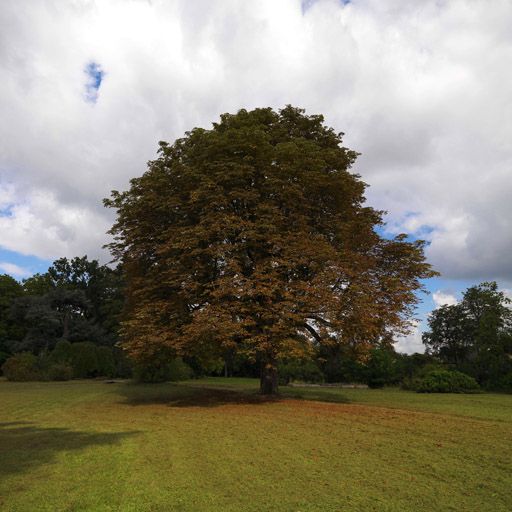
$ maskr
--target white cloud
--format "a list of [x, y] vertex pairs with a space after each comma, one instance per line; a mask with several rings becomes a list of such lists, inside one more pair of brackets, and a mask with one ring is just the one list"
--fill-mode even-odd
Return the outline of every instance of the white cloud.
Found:
[[452, 293], [443, 291], [439, 290], [434, 292], [432, 296], [436, 309], [444, 305], [454, 305], [458, 303], [456, 296]]
[[421, 327], [419, 322], [415, 322], [411, 331], [408, 335], [404, 336], [398, 337], [394, 346], [396, 351], [400, 353], [412, 354], [415, 353], [424, 353], [425, 348], [422, 342], [422, 334]]
[[6, 262], [0, 262], [0, 270], [15, 277], [25, 277], [30, 276], [32, 272], [28, 269], [24, 268], [12, 263]]
[[[368, 193], [370, 204], [389, 211], [388, 219], [393, 230], [411, 232], [429, 239], [428, 257], [446, 277], [471, 279], [508, 278], [512, 275], [512, 179], [512, 103], [509, 98], [512, 87], [512, 4], [507, 0], [493, 2], [456, 0], [416, 2], [401, 0], [356, 0], [345, 6], [337, 0], [310, 1], [304, 15], [301, 0], [242, 2], [235, 0], [160, 1], [128, 0], [78, 0], [70, 3], [53, 0], [21, 0], [3, 3], [0, 9], [0, 224], [0, 247], [49, 258], [87, 253], [98, 257], [113, 215], [100, 205], [112, 188], [126, 188], [129, 178], [143, 173], [146, 161], [154, 157], [158, 139], [171, 141], [196, 125], [207, 126], [223, 112], [269, 105], [277, 108], [289, 103], [307, 108], [309, 113], [325, 113], [328, 124], [346, 132], [346, 145], [363, 153], [355, 168], [371, 186]], [[94, 62], [105, 72], [94, 103], [86, 100], [90, 79], [83, 69]]]
[[0, 216], [0, 233], [6, 234], [2, 240], [3, 248], [25, 254], [35, 254], [42, 258], [51, 260], [63, 255], [77, 255], [87, 252], [90, 257], [105, 257], [101, 247], [105, 242], [105, 233], [108, 229], [110, 222], [94, 208], [78, 204], [73, 205], [58, 201], [55, 194], [47, 190], [32, 190], [23, 196], [21, 192], [15, 191], [11, 196], [12, 205], [9, 209], [9, 216]]
[[506, 288], [501, 290], [504, 294], [506, 298], [512, 301], [512, 290], [510, 288]]

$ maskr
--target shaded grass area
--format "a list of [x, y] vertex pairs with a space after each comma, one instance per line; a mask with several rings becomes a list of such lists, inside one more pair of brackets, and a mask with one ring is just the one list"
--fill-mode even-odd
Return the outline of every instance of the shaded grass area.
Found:
[[[257, 382], [249, 379], [208, 379], [177, 384], [145, 385], [76, 381], [65, 383], [0, 383], [0, 511], [329, 511], [510, 511], [512, 502], [509, 490], [512, 483], [512, 395], [422, 395], [394, 390], [359, 390], [312, 388], [282, 388], [282, 398], [267, 400], [257, 394]], [[290, 398], [299, 395], [307, 400]]]
[[10, 473], [26, 473], [34, 467], [51, 463], [59, 452], [71, 452], [77, 450], [83, 450], [91, 446], [111, 445], [119, 442], [124, 438], [137, 432], [117, 432], [97, 433], [82, 431], [75, 431], [64, 428], [56, 427], [44, 428], [27, 421], [0, 422], [0, 453], [2, 454], [0, 468], [0, 475], [4, 476]]

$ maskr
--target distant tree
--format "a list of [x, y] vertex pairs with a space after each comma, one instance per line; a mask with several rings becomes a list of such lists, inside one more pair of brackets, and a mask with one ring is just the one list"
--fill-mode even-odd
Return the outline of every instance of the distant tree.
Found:
[[496, 282], [487, 282], [467, 289], [460, 303], [452, 306], [444, 306], [432, 312], [429, 319], [430, 330], [423, 335], [423, 341], [429, 353], [438, 357], [443, 361], [475, 377], [479, 382], [498, 388], [502, 379], [512, 372], [512, 315], [511, 302], [502, 291], [499, 291]]
[[324, 381], [324, 376], [318, 365], [313, 360], [307, 359], [308, 360], [290, 359], [292, 360], [281, 361], [279, 369], [279, 381], [283, 384], [287, 384], [292, 381], [299, 381], [311, 383], [319, 383]]
[[97, 260], [88, 260], [87, 256], [70, 259], [64, 258], [57, 259], [48, 270], [47, 275], [53, 289], [57, 290], [83, 293], [84, 298], [83, 303], [88, 303], [84, 311], [84, 316], [93, 323], [100, 324], [107, 332], [116, 332], [118, 325], [118, 316], [123, 306], [122, 279], [120, 269], [112, 269], [105, 265], [100, 265]]
[[[20, 293], [15, 300], [9, 301], [9, 311], [3, 315], [11, 318], [13, 325], [18, 327], [17, 335], [5, 340], [5, 345], [13, 352], [24, 350], [37, 354], [44, 350], [52, 350], [58, 339], [66, 339], [73, 342], [90, 341], [99, 345], [114, 345], [117, 341], [119, 318], [123, 303], [122, 276], [119, 269], [112, 269], [84, 256], [71, 259], [61, 258], [55, 261], [45, 274], [37, 274], [23, 281], [22, 286], [18, 285]], [[0, 330], [3, 316], [0, 311]]]
[[465, 307], [461, 304], [454, 305], [444, 305], [433, 311], [428, 320], [430, 330], [424, 333], [422, 337], [423, 342], [426, 346], [428, 352], [437, 356], [444, 362], [458, 366], [465, 362], [474, 348], [473, 327], [470, 323]]
[[[23, 296], [14, 301], [10, 311], [11, 317], [16, 324], [23, 327], [25, 332], [22, 339], [11, 341], [11, 348], [13, 352], [24, 351], [29, 351], [37, 354], [42, 351], [52, 350], [56, 343], [60, 338], [70, 339], [70, 334], [76, 330], [76, 324], [82, 322], [83, 327], [89, 327], [85, 318], [87, 307], [87, 301], [84, 294], [81, 290], [73, 290], [57, 288], [41, 296]], [[79, 341], [87, 339], [88, 332], [84, 330], [77, 337]]]
[[365, 367], [365, 372], [367, 384], [371, 388], [380, 388], [386, 385], [395, 384], [400, 380], [399, 367], [399, 359], [398, 354], [394, 351], [393, 347], [384, 345], [372, 349]]
[[261, 393], [277, 393], [277, 366], [280, 359], [310, 357], [317, 345], [337, 343], [358, 346], [362, 354], [380, 340], [407, 329], [421, 279], [434, 275], [424, 258], [422, 241], [409, 242], [403, 234], [390, 241], [381, 237], [375, 228], [382, 224], [382, 213], [364, 205], [365, 184], [349, 170], [358, 154], [342, 146], [342, 135], [324, 125], [322, 116], [306, 116], [303, 111], [289, 106], [278, 112], [265, 108], [223, 115], [211, 130], [196, 128], [171, 145], [161, 141], [159, 154], [142, 177], [131, 180], [131, 189], [122, 193], [114, 191], [105, 204], [117, 210], [118, 219], [111, 231], [116, 240], [109, 246], [127, 274], [127, 305], [123, 327], [125, 347], [136, 361], [157, 358], [164, 346], [179, 355], [224, 357], [228, 350], [240, 351], [261, 364]]
[[43, 351], [51, 350], [56, 342], [61, 337], [62, 331], [62, 321], [57, 311], [52, 308], [47, 296], [22, 296], [15, 300], [10, 310], [10, 314], [13, 321], [16, 325], [23, 329], [24, 334], [21, 338], [11, 339], [8, 343], [12, 352], [28, 351], [37, 354]]
[[365, 362], [368, 357], [361, 357], [359, 348], [346, 344], [335, 343], [319, 347], [319, 361], [326, 381], [330, 383], [342, 382], [349, 383], [361, 383], [366, 381]]
[[23, 280], [23, 287], [25, 295], [32, 296], [42, 296], [46, 294], [51, 291], [54, 287], [50, 277], [48, 273], [43, 274], [37, 273], [32, 276], [28, 278]]
[[85, 293], [79, 289], [68, 288], [59, 286], [44, 296], [53, 311], [57, 312], [61, 329], [59, 337], [66, 339], [70, 337], [71, 324], [75, 319], [79, 320], [86, 317], [89, 306]]
[[428, 365], [436, 364], [437, 360], [435, 357], [430, 354], [424, 353], [416, 353], [410, 354], [400, 353], [397, 354], [398, 360], [398, 370], [401, 382], [405, 379], [411, 379], [419, 372]]

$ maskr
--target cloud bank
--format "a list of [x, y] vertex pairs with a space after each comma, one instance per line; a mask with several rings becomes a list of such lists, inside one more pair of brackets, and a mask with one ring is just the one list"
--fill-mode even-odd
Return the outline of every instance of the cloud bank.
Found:
[[129, 178], [144, 173], [146, 161], [154, 157], [158, 140], [173, 140], [195, 126], [208, 127], [221, 113], [262, 106], [281, 107], [288, 103], [306, 108], [309, 113], [324, 113], [328, 124], [346, 133], [345, 144], [362, 153], [354, 169], [371, 185], [367, 193], [369, 204], [387, 211], [390, 232], [404, 231], [431, 241], [426, 254], [447, 279], [509, 279], [512, 274], [512, 144], [512, 30], [512, 3], [507, 0], [442, 1], [356, 0], [346, 4], [337, 0], [299, 1], [177, 0], [173, 1], [111, 0], [60, 2], [56, 0], [6, 0], [0, 8], [0, 247], [49, 259], [86, 253], [106, 261], [109, 257], [101, 248], [113, 219], [100, 202], [112, 189], [127, 188]]

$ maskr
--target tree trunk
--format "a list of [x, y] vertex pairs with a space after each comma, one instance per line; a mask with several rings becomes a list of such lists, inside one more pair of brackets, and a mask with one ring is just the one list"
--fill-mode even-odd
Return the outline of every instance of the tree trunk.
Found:
[[278, 377], [277, 366], [274, 361], [269, 363], [263, 364], [261, 368], [260, 379], [260, 393], [264, 395], [276, 395], [278, 392]]

